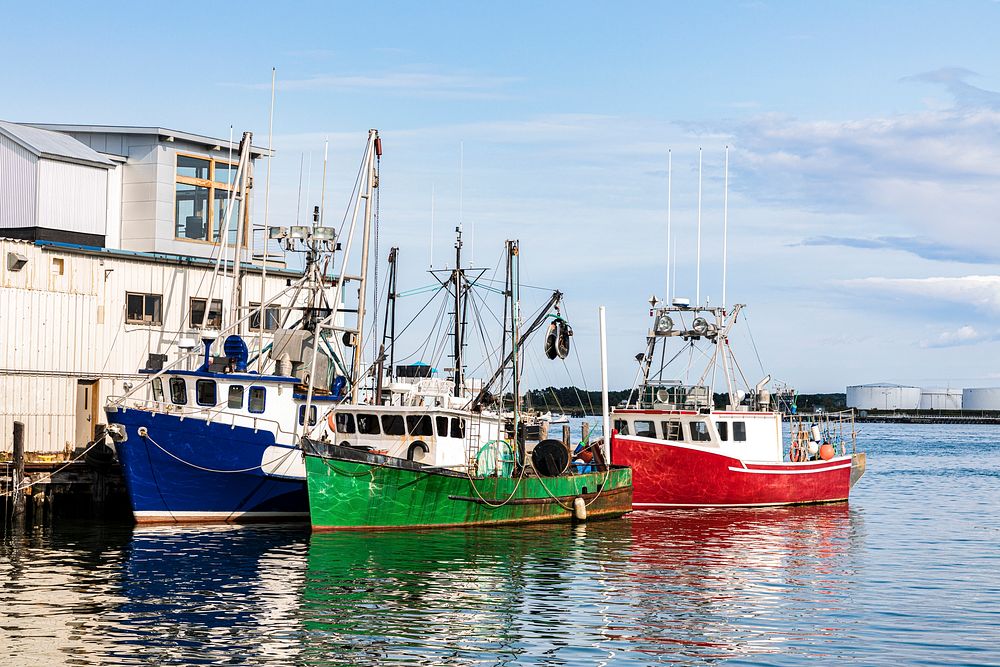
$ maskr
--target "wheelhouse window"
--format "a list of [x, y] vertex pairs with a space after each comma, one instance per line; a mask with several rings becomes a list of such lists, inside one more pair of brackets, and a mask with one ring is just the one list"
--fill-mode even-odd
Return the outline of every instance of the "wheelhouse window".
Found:
[[242, 409], [244, 397], [244, 386], [240, 385], [230, 385], [228, 389], [228, 396], [227, 407], [235, 409]]
[[652, 438], [656, 438], [655, 425], [653, 421], [643, 420], [637, 420], [634, 422], [635, 436]]
[[[309, 426], [314, 426], [317, 422], [317, 408], [313, 405], [309, 405]], [[306, 405], [300, 405], [299, 408], [298, 420], [300, 425], [304, 425]]]
[[205, 328], [221, 328], [222, 324], [222, 299], [213, 299], [206, 319], [205, 311], [207, 300], [203, 298], [190, 298], [190, 328], [198, 328], [202, 327], [203, 319]]
[[175, 238], [198, 241], [217, 241], [225, 222], [225, 214], [231, 198], [233, 210], [227, 237], [228, 243], [235, 243], [237, 225], [247, 223], [241, 200], [233, 198], [236, 186], [235, 179], [236, 165], [209, 157], [178, 154], [176, 158], [175, 215]]
[[663, 433], [663, 438], [668, 441], [683, 441], [683, 434], [680, 420], [674, 420], [661, 421], [661, 426]]
[[151, 383], [153, 400], [157, 402], [163, 402], [164, 398], [164, 393], [162, 379], [158, 377], [153, 379]]
[[187, 397], [186, 384], [184, 378], [174, 377], [169, 380], [170, 395], [172, 403], [179, 405], [187, 405]]
[[630, 434], [629, 426], [627, 420], [615, 420], [614, 424], [614, 428], [620, 436], [621, 435], [626, 436]]
[[[264, 308], [265, 313], [264, 326], [264, 331], [273, 331], [280, 328], [280, 309], [276, 306], [269, 306]], [[260, 303], [250, 303], [251, 312], [249, 322], [249, 328], [252, 330], [260, 330]]]
[[448, 433], [448, 417], [442, 416], [436, 416], [437, 435], [440, 437], [447, 437]]
[[262, 413], [265, 411], [266, 403], [266, 387], [253, 386], [249, 388], [248, 403], [248, 412], [256, 414]]
[[196, 381], [196, 400], [198, 405], [207, 406], [215, 406], [217, 403], [217, 386], [214, 380], [200, 379]]
[[355, 433], [355, 425], [354, 414], [338, 412], [335, 415], [336, 432], [340, 433], [349, 434]]
[[384, 434], [396, 436], [406, 435], [404, 418], [403, 415], [382, 415], [382, 429]]
[[378, 415], [366, 414], [358, 414], [356, 417], [358, 433], [372, 435], [379, 435], [381, 431], [380, 430]]
[[711, 440], [708, 423], [700, 420], [690, 422], [691, 440], [697, 442], [706, 442]]
[[739, 442], [743, 442], [747, 440], [746, 426], [744, 421], [733, 421], [733, 440]]
[[126, 323], [133, 324], [156, 325], [162, 325], [162, 295], [157, 294], [135, 293], [126, 292]]
[[465, 425], [466, 423], [464, 419], [456, 418], [451, 418], [450, 437], [455, 438], [465, 438]]
[[716, 427], [721, 441], [728, 441], [728, 431], [729, 423], [724, 421], [720, 421], [716, 423]]
[[426, 437], [434, 435], [432, 422], [429, 415], [411, 415], [406, 418], [409, 434], [412, 436], [417, 436]]

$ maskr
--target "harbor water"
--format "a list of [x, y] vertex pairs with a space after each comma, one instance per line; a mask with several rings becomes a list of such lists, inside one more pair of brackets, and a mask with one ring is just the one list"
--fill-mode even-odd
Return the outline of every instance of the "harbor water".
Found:
[[139, 527], [64, 521], [23, 535], [5, 525], [0, 556], [0, 664], [144, 665], [235, 664], [262, 665], [444, 664], [449, 665], [639, 665], [681, 663], [783, 664], [853, 662], [864, 664], [1000, 664], [1000, 426], [864, 425], [861, 439], [868, 454], [868, 470], [847, 504], [749, 510], [641, 511], [617, 521], [518, 528], [312, 535], [302, 527]]

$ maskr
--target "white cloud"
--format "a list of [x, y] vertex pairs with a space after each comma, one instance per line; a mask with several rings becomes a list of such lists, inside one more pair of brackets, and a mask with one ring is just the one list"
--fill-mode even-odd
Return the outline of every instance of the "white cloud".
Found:
[[955, 330], [948, 331], [944, 331], [934, 338], [921, 341], [921, 347], [928, 348], [941, 348], [963, 346], [976, 344], [982, 342], [996, 340], [997, 334], [990, 334], [981, 332], [969, 325], [965, 325]]
[[[440, 73], [424, 71], [395, 71], [391, 72], [354, 74], [322, 74], [294, 79], [278, 79], [276, 86], [279, 91], [356, 91], [363, 90], [441, 98], [494, 100], [510, 97], [510, 93], [504, 90], [522, 79], [515, 77], [506, 77], [472, 73]], [[270, 89], [270, 82], [247, 84], [227, 84], [258, 90]]]
[[945, 301], [974, 307], [982, 311], [994, 314], [1000, 314], [1000, 275], [971, 275], [962, 277], [896, 278], [874, 277], [842, 281], [841, 284], [859, 291], [870, 291]]

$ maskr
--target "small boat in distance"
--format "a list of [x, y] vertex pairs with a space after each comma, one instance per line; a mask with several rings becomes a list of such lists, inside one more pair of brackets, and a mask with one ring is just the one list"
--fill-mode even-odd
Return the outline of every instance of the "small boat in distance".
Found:
[[569, 424], [569, 419], [567, 415], [561, 413], [545, 412], [539, 416], [539, 420], [547, 422], [550, 424]]
[[[865, 472], [865, 453], [857, 451], [853, 411], [791, 416], [788, 440], [783, 437], [782, 416], [767, 388], [770, 375], [745, 392], [737, 388], [742, 373], [729, 344], [729, 336], [743, 307], [740, 303], [730, 308], [690, 306], [684, 299], [676, 299], [672, 305], [660, 307], [655, 299], [651, 300], [653, 323], [648, 335], [646, 352], [639, 356], [642, 377], [623, 407], [616, 408], [612, 415], [611, 462], [633, 468], [635, 507], [721, 507], [785, 505], [847, 501], [850, 490]], [[683, 357], [684, 363], [702, 353], [710, 361], [693, 384], [670, 376], [670, 361]], [[726, 404], [718, 410], [711, 380], [719, 370], [725, 379]], [[666, 351], [669, 341], [681, 341], [679, 349]], [[689, 348], [695, 355], [684, 354]]]

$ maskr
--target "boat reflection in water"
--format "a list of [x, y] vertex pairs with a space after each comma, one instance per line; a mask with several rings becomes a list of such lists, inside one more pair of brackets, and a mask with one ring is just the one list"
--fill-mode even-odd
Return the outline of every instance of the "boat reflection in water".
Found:
[[843, 504], [752, 509], [734, 508], [637, 512], [631, 519], [632, 547], [630, 561], [632, 577], [620, 594], [632, 596], [628, 609], [636, 616], [611, 626], [614, 639], [649, 654], [684, 655], [700, 659], [775, 654], [834, 658], [839, 649], [824, 645], [830, 636], [841, 636], [861, 615], [851, 606], [864, 532], [860, 513]]
[[301, 652], [295, 616], [304, 575], [307, 532], [300, 527], [244, 527], [229, 525], [188, 527], [169, 525], [135, 528], [123, 565], [121, 603], [104, 619], [109, 625], [106, 657], [119, 664], [224, 663], [237, 657], [242, 664], [265, 664], [296, 658]]

